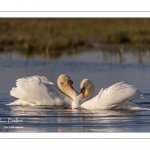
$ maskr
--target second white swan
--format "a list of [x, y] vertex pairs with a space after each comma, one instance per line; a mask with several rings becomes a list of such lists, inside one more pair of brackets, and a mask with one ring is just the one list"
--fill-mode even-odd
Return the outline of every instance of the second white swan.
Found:
[[98, 95], [93, 98], [92, 98], [94, 94], [94, 86], [92, 82], [88, 79], [84, 79], [80, 84], [81, 92], [81, 94], [76, 97], [73, 101], [72, 104], [72, 109], [77, 108], [79, 107], [90, 110], [107, 109], [137, 109], [140, 107], [136, 104], [131, 102], [130, 101], [138, 97], [142, 96], [142, 93], [136, 89], [133, 85], [124, 84], [124, 82], [121, 82], [114, 84], [111, 86], [105, 89], [101, 89]]

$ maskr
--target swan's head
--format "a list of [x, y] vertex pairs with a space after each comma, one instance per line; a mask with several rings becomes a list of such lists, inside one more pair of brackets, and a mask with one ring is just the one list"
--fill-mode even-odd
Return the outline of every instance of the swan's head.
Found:
[[92, 82], [88, 79], [83, 79], [80, 84], [80, 91], [82, 95], [82, 99], [86, 98], [87, 99], [93, 98], [92, 97], [94, 93], [94, 86]]
[[76, 97], [75, 98], [72, 103], [72, 108], [74, 109], [80, 107], [81, 104], [88, 100], [92, 98], [94, 93], [94, 86], [92, 82], [88, 79], [83, 79], [80, 84], [80, 90], [81, 94], [80, 94]]
[[58, 86], [61, 91], [73, 99], [77, 94], [74, 89], [72, 83], [73, 85], [73, 82], [69, 76], [65, 74], [61, 74], [58, 78], [57, 83]]
[[[57, 82], [58, 86], [59, 86], [63, 87], [61, 86], [67, 86], [74, 90], [73, 85], [72, 87], [73, 82], [69, 76], [65, 74], [61, 74], [58, 78]], [[61, 87], [59, 87], [59, 88], [60, 88]]]

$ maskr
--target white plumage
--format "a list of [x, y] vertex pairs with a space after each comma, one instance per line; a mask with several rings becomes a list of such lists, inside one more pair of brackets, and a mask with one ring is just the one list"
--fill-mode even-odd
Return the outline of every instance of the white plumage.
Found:
[[[130, 101], [139, 97], [143, 94], [142, 93], [136, 89], [133, 85], [124, 84], [124, 82], [120, 82], [115, 84], [105, 89], [101, 89], [97, 96], [84, 102], [79, 106], [82, 108], [91, 110], [106, 109], [138, 109], [139, 107], [138, 105], [131, 102]], [[78, 98], [78, 102], [81, 97], [79, 94]]]

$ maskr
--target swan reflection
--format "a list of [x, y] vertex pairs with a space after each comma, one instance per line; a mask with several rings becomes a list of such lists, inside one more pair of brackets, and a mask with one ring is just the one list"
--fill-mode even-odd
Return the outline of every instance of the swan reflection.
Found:
[[[121, 110], [92, 110], [80, 109], [76, 109], [57, 107], [56, 108], [48, 106], [47, 107], [41, 106], [43, 107], [28, 107], [16, 106], [12, 106], [11, 109], [11, 113], [12, 117], [16, 117], [15, 116], [24, 118], [23, 119], [23, 123], [19, 125], [24, 127], [22, 128], [6, 129], [11, 132], [129, 132], [133, 128], [129, 128], [127, 124], [130, 122], [130, 124], [134, 124], [135, 127], [137, 119], [136, 116], [141, 113], [141, 111]], [[2, 132], [7, 130], [2, 129]]]

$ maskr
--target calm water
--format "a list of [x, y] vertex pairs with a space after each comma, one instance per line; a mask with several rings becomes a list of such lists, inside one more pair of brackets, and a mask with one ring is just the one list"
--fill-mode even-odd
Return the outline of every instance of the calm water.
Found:
[[35, 56], [32, 58], [28, 59], [24, 56], [18, 54], [14, 52], [6, 53], [0, 53], [0, 131], [3, 132], [150, 132], [150, 111], [136, 111], [122, 110], [120, 111], [108, 110], [90, 111], [82, 109], [73, 110], [68, 108], [54, 107], [33, 107], [11, 106], [7, 106], [5, 105], [17, 99], [9, 95], [9, 91], [15, 86], [16, 79], [26, 76], [39, 75], [45, 76], [52, 82], [56, 84], [57, 77], [63, 73], [68, 74], [74, 82], [74, 87], [78, 92], [80, 82], [84, 77], [92, 80], [95, 86], [95, 96], [101, 88], [105, 88], [117, 82], [124, 81], [129, 84], [135, 85], [138, 89], [144, 93], [145, 99], [138, 99], [133, 102], [145, 107], [150, 108], [150, 50], [138, 51], [131, 51], [131, 49], [122, 52], [116, 51], [104, 51], [99, 49], [88, 52], [84, 52], [72, 55], [63, 55], [56, 59], [45, 60], [45, 59], [39, 56]]

